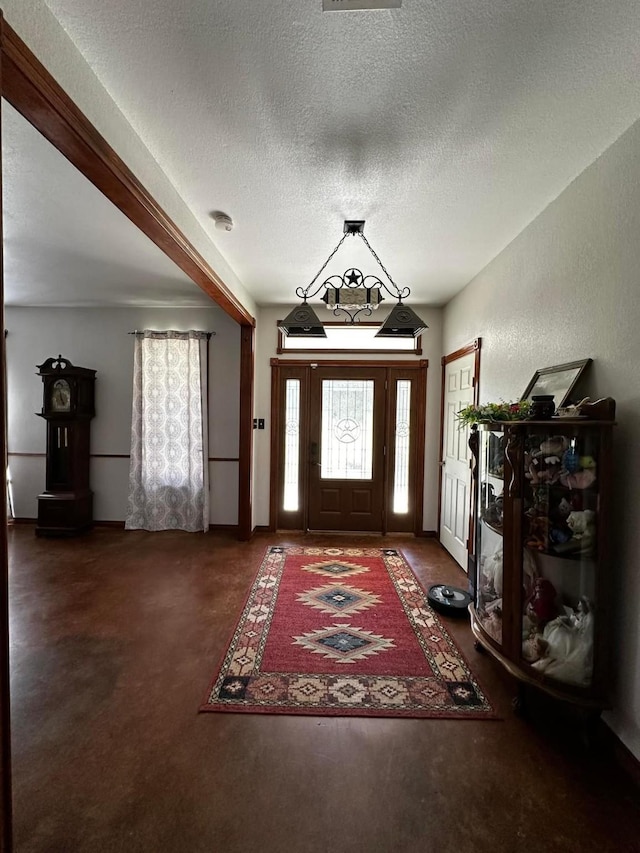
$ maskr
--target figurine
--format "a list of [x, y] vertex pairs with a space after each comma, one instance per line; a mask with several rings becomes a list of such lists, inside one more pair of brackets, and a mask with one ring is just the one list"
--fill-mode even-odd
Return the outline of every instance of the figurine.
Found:
[[581, 686], [588, 686], [591, 682], [593, 662], [593, 644], [594, 630], [592, 606], [587, 596], [582, 596], [575, 611], [565, 606], [565, 615], [556, 618], [546, 624], [541, 634], [534, 638], [535, 651], [540, 657], [531, 665], [536, 669], [556, 679]]
[[498, 598], [502, 598], [503, 580], [503, 553], [502, 544], [500, 544], [493, 554], [485, 559], [482, 568], [482, 575], [484, 580], [483, 591], [484, 595], [493, 595]]
[[532, 594], [525, 608], [525, 614], [534, 625], [540, 625], [553, 619], [557, 614], [557, 609], [555, 604], [556, 594], [555, 586], [547, 579], [539, 576], [535, 581]]

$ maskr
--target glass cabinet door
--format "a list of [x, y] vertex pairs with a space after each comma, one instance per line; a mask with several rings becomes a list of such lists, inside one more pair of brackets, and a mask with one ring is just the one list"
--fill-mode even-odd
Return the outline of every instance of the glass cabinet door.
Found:
[[479, 435], [478, 485], [477, 573], [475, 610], [477, 619], [486, 633], [498, 644], [502, 644], [503, 544], [503, 508], [504, 438], [503, 432], [480, 428]]
[[537, 428], [524, 436], [523, 511], [522, 608], [522, 661], [546, 678], [577, 687], [589, 687], [592, 681], [594, 621], [597, 617], [596, 584], [596, 566], [598, 527], [598, 432], [588, 428], [565, 428], [563, 434], [556, 434], [553, 429]]

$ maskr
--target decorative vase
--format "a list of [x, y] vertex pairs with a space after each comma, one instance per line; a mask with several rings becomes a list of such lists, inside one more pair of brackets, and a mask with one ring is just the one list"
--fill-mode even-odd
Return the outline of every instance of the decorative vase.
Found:
[[536, 420], [542, 420], [551, 418], [554, 414], [555, 410], [554, 398], [553, 395], [534, 395], [532, 398], [532, 404], [530, 412], [530, 418]]

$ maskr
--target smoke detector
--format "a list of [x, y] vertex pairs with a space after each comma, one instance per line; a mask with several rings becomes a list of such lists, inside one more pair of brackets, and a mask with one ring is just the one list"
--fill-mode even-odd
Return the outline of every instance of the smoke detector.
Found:
[[402, 0], [323, 0], [323, 11], [341, 11], [364, 10], [376, 10], [401, 8], [402, 4]]
[[234, 225], [233, 221], [230, 216], [221, 212], [217, 212], [211, 215], [214, 219], [215, 227], [218, 230], [229, 232], [233, 229]]

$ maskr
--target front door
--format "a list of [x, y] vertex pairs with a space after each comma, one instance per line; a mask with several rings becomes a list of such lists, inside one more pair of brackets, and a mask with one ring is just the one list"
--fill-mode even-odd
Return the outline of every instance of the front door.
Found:
[[420, 532], [422, 528], [426, 382], [427, 362], [360, 362], [354, 365], [344, 361], [310, 362], [272, 359], [271, 514], [276, 529], [400, 532]]
[[363, 367], [318, 367], [312, 370], [310, 380], [310, 454], [308, 527], [312, 530], [348, 530], [381, 531], [383, 527], [385, 440], [385, 367]]
[[468, 427], [461, 426], [455, 415], [462, 409], [475, 401], [476, 376], [476, 351], [472, 350], [456, 357], [445, 357], [443, 377], [443, 407], [441, 477], [440, 541], [466, 572], [467, 566], [471, 489], [470, 451], [468, 445]]

